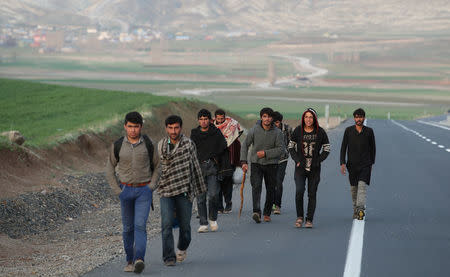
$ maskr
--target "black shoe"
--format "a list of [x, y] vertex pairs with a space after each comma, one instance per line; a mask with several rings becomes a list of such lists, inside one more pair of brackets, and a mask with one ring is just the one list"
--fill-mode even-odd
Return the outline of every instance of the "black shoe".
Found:
[[144, 260], [139, 259], [137, 260], [136, 261], [134, 265], [134, 273], [141, 273], [144, 269], [145, 265], [143, 261]]
[[165, 266], [175, 266], [176, 265], [176, 261], [171, 259], [172, 260], [168, 260], [164, 262]]
[[261, 217], [259, 213], [254, 212], [252, 216], [253, 220], [257, 223], [260, 223], [261, 221]]
[[226, 206], [223, 212], [224, 214], [228, 214], [231, 213], [232, 209], [232, 204], [231, 202], [227, 204], [226, 205]]

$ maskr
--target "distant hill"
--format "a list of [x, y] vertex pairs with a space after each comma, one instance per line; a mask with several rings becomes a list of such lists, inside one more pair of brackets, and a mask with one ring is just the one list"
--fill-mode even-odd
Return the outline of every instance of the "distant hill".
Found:
[[318, 31], [338, 32], [367, 31], [387, 32], [396, 31], [450, 31], [450, 6], [447, 0], [431, 0], [427, 1], [417, 0], [341, 0], [337, 1], [323, 0], [178, 0], [20, 0], [2, 0], [0, 7], [0, 22], [5, 23], [57, 24], [96, 25], [121, 28], [125, 30], [131, 25], [139, 25], [152, 27], [165, 31], [205, 32], [218, 31], [238, 31], [300, 33]]

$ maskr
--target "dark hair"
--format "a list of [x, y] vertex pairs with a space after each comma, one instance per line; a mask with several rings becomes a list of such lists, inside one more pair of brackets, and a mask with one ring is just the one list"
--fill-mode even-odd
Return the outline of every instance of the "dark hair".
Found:
[[142, 125], [143, 123], [143, 119], [140, 113], [139, 113], [135, 111], [129, 113], [125, 115], [124, 125], [126, 125], [128, 121], [129, 122], [136, 124], [138, 124]]
[[200, 117], [208, 117], [206, 118], [211, 119], [211, 112], [209, 110], [205, 109], [201, 109], [198, 113], [198, 114], [197, 118], [200, 119]]
[[172, 124], [179, 123], [180, 127], [182, 127], [182, 122], [183, 124], [181, 117], [177, 115], [171, 115], [167, 117], [165, 121], [165, 125], [167, 128], [167, 126]]
[[263, 115], [266, 114], [270, 116], [271, 117], [273, 117], [273, 111], [272, 109], [268, 107], [265, 107], [261, 109], [260, 112], [260, 117], [261, 119]]
[[365, 117], [365, 111], [361, 108], [356, 109], [353, 113], [353, 117], [355, 117], [357, 115], [363, 117]]
[[274, 111], [273, 114], [273, 122], [280, 121], [280, 123], [283, 119], [283, 115], [280, 112], [276, 111]]
[[220, 115], [221, 115], [225, 116], [226, 114], [224, 110], [222, 109], [217, 109], [215, 112], [215, 116]]

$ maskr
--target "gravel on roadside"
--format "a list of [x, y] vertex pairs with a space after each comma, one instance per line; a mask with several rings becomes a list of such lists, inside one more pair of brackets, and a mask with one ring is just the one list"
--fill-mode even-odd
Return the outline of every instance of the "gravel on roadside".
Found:
[[[12, 251], [0, 254], [0, 276], [78, 276], [91, 270], [119, 256], [124, 257], [122, 239], [122, 229], [119, 200], [112, 192], [103, 174], [89, 174], [81, 176], [66, 176], [61, 180], [62, 188], [57, 188], [35, 193], [28, 193], [13, 199], [0, 199], [0, 233], [7, 234], [0, 237], [0, 244], [5, 252], [9, 249], [2, 245], [22, 245], [25, 251]], [[160, 232], [160, 217], [158, 196], [154, 195], [154, 204], [155, 210], [150, 212], [147, 229], [149, 239]]]

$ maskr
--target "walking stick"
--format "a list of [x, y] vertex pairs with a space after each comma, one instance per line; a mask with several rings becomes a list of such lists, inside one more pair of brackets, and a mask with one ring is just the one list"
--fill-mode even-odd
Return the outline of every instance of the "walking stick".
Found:
[[244, 198], [243, 193], [244, 185], [246, 177], [246, 172], [243, 172], [243, 176], [241, 185], [240, 189], [240, 193], [241, 201], [239, 212], [239, 217], [237, 218], [240, 218], [243, 206], [243, 202]]

